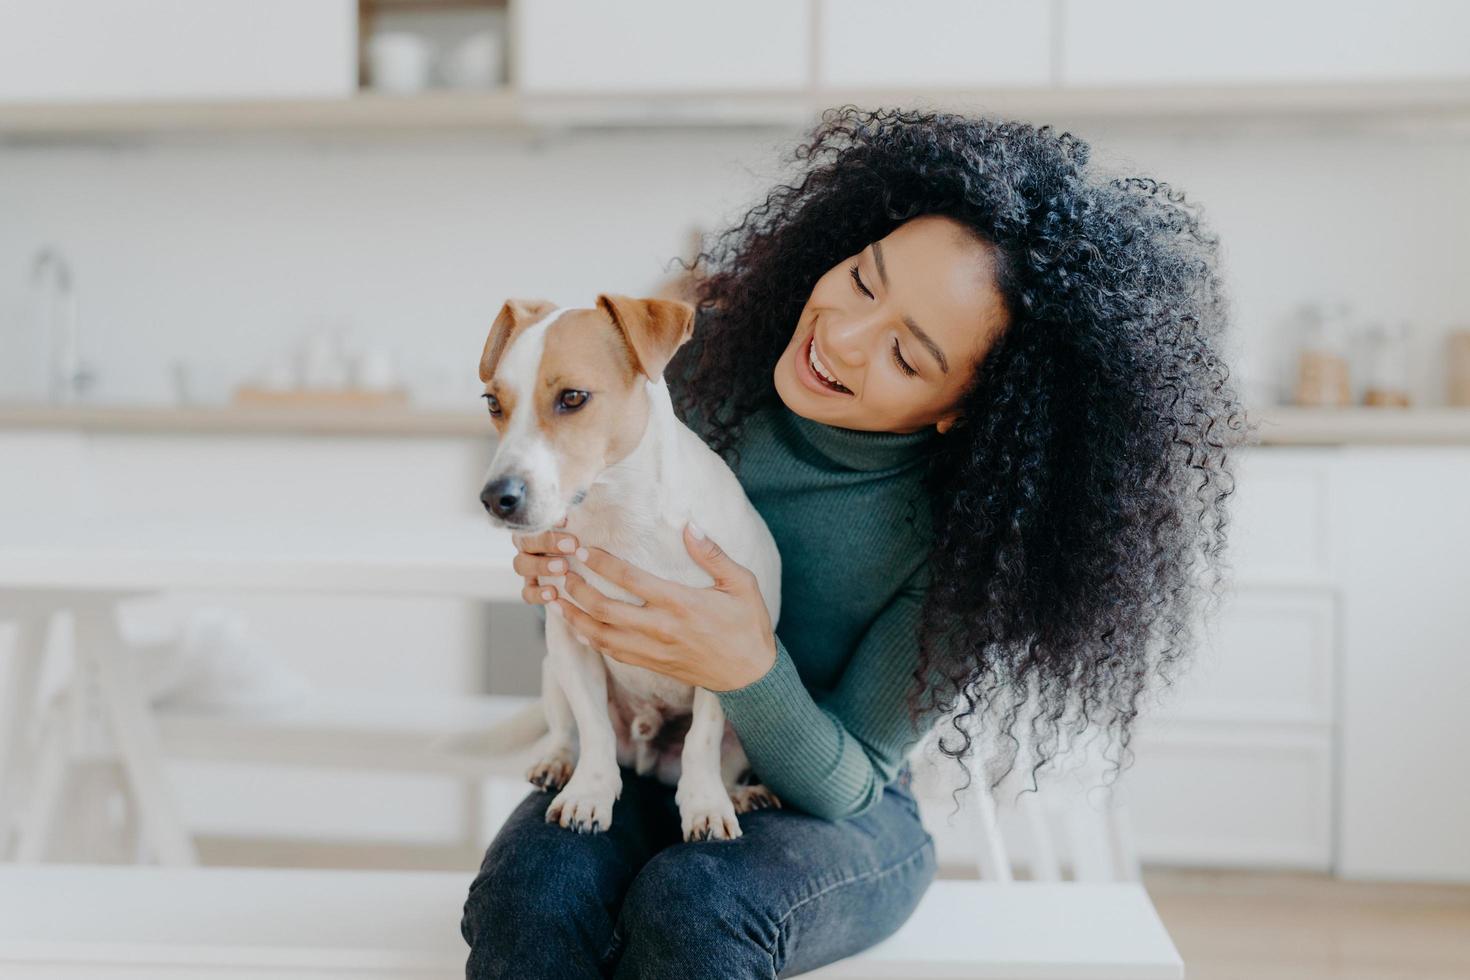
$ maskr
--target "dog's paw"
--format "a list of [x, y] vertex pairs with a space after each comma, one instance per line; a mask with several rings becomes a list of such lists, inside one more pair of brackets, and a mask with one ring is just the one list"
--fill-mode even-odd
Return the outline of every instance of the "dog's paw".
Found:
[[730, 797], [726, 795], [722, 786], [711, 790], [698, 790], [677, 794], [684, 841], [728, 840], [740, 837], [742, 832]]
[[579, 768], [547, 808], [546, 820], [580, 833], [596, 833], [607, 830], [611, 825], [614, 802], [620, 794], [621, 780], [615, 771], [611, 776], [585, 774], [585, 770]]
[[526, 775], [529, 782], [544, 791], [554, 791], [562, 789], [569, 782], [574, 770], [574, 764], [570, 753], [565, 750], [558, 750], [542, 758], [529, 768]]
[[736, 813], [744, 813], [764, 809], [782, 807], [781, 801], [769, 788], [762, 784], [749, 785], [736, 787], [731, 793], [730, 797]]

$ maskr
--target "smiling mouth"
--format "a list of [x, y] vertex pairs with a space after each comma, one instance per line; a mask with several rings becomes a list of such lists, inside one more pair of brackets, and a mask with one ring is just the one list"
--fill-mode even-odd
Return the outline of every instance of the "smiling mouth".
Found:
[[813, 333], [809, 339], [807, 347], [807, 353], [808, 365], [819, 381], [832, 390], [839, 393], [852, 394], [851, 390], [828, 374], [817, 357], [815, 349], [815, 334]]

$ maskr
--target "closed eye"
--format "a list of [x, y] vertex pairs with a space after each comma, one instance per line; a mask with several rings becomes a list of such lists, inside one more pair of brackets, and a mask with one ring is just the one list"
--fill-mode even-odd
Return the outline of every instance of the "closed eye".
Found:
[[908, 376], [913, 376], [917, 374], [917, 370], [908, 364], [902, 356], [899, 344], [895, 337], [892, 348], [894, 359], [898, 367]]
[[857, 288], [868, 298], [875, 298], [871, 292], [865, 285], [862, 280], [859, 272], [857, 263], [853, 263], [850, 267], [850, 275]]

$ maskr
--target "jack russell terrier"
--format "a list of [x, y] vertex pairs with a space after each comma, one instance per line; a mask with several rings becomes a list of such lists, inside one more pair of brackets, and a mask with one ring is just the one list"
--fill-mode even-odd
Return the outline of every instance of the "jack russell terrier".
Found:
[[[714, 581], [687, 553], [682, 528], [691, 519], [755, 576], [773, 624], [779, 615], [780, 559], [774, 539], [725, 461], [676, 417], [662, 371], [693, 329], [694, 308], [685, 302], [600, 294], [591, 308], [567, 308], [544, 301], [508, 300], [490, 330], [478, 369], [500, 439], [480, 497], [494, 524], [523, 535], [564, 526], [582, 545], [599, 547], [655, 575], [697, 588]], [[547, 820], [584, 833], [610, 827], [614, 801], [621, 793], [620, 763], [675, 787], [684, 840], [738, 838], [738, 813], [780, 803], [764, 786], [748, 784], [749, 762], [714, 693], [599, 654], [579, 640], [565, 619], [548, 606], [541, 702], [474, 739], [480, 750], [505, 751], [542, 736], [528, 779], [545, 790], [561, 790], [548, 807]], [[611, 598], [642, 605], [643, 601], [565, 554], [568, 567]], [[567, 600], [563, 575], [537, 577]]]

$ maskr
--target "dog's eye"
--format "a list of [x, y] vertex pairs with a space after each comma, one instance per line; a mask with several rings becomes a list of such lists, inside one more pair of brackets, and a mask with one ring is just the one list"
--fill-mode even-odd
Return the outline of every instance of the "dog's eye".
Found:
[[492, 417], [499, 417], [501, 413], [501, 407], [497, 399], [494, 395], [486, 393], [482, 397], [486, 400], [489, 413]]
[[558, 406], [565, 410], [574, 410], [583, 406], [590, 396], [588, 392], [580, 390], [566, 389], [561, 392], [558, 401]]

